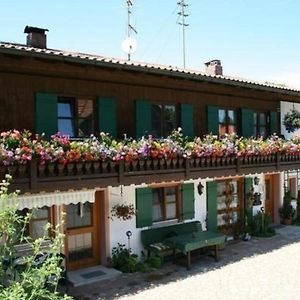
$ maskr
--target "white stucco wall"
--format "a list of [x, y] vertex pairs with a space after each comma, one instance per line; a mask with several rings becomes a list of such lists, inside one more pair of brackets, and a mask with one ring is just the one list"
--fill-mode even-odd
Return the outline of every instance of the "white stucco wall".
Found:
[[288, 133], [284, 125], [283, 126], [283, 121], [284, 115], [292, 109], [293, 109], [293, 105], [295, 109], [300, 112], [300, 105], [299, 103], [287, 102], [281, 101], [280, 104], [280, 118], [281, 132], [284, 136], [286, 139], [290, 138], [294, 136], [300, 136], [300, 129], [290, 133]]
[[[126, 233], [129, 229], [132, 233], [132, 236], [130, 240], [130, 246], [133, 252], [140, 255], [143, 248], [140, 237], [140, 231], [147, 228], [136, 228], [136, 219], [135, 217], [130, 220], [126, 220], [126, 221], [115, 218], [109, 221], [110, 231], [110, 252], [113, 247], [117, 246], [118, 243], [128, 245], [128, 241]], [[195, 207], [195, 218], [192, 220], [187, 220], [186, 222], [197, 220], [201, 222], [204, 231], [206, 227], [205, 221], [206, 215], [206, 180], [190, 180], [183, 183], [194, 183]], [[129, 186], [123, 186], [123, 198], [121, 195], [121, 187], [109, 187], [108, 191], [109, 199], [109, 212], [114, 204], [121, 203], [132, 204], [135, 206], [136, 202], [135, 195], [135, 189], [137, 188], [146, 187], [147, 185], [133, 185]], [[204, 187], [202, 196], [200, 196], [197, 191], [197, 186], [200, 181]]]
[[[133, 252], [140, 255], [143, 248], [140, 237], [140, 231], [147, 228], [136, 228], [136, 219], [135, 217], [130, 220], [123, 221], [115, 218], [114, 220], [109, 220], [110, 235], [110, 239], [109, 243], [110, 247], [110, 254], [112, 248], [116, 246], [119, 242], [128, 246], [128, 240], [125, 232], [129, 230], [133, 233], [130, 242], [130, 246]], [[206, 221], [207, 206], [206, 202], [207, 194], [206, 183], [214, 179], [201, 179], [193, 180], [186, 181], [183, 183], [194, 182], [195, 210], [195, 218], [192, 220], [187, 220], [186, 222], [197, 220], [201, 222], [203, 230], [206, 230]], [[109, 212], [114, 204], [120, 203], [133, 204], [135, 208], [136, 201], [135, 196], [135, 188], [148, 187], [144, 184], [140, 185], [123, 186], [123, 196], [121, 196], [121, 187], [108, 187], [109, 207]], [[264, 174], [255, 174], [247, 177], [258, 177], [260, 180], [259, 185], [254, 185], [254, 192], [258, 192], [262, 194], [261, 196], [262, 204], [253, 208], [253, 213], [256, 214], [262, 206], [265, 206], [265, 195]], [[282, 204], [283, 184], [280, 184], [279, 191], [274, 197], [274, 208], [275, 222], [278, 222], [278, 207]], [[197, 189], [199, 182], [204, 186], [202, 195], [199, 195]], [[280, 182], [283, 182], [283, 172], [280, 175]]]

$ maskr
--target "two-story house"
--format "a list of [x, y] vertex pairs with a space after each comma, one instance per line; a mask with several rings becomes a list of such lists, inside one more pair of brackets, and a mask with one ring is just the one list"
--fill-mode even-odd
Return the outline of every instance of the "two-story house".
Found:
[[[174, 129], [181, 127], [184, 134], [192, 138], [209, 133], [220, 135], [233, 132], [246, 137], [276, 133], [280, 135], [280, 102], [300, 102], [300, 91], [223, 76], [220, 60], [213, 60], [206, 64], [207, 72], [192, 71], [153, 64], [132, 62], [100, 56], [46, 48], [46, 30], [26, 26], [27, 44], [0, 42], [0, 131], [15, 129], [27, 129], [35, 133], [44, 133], [47, 138], [59, 131], [75, 139], [81, 138], [104, 131], [109, 133], [118, 140], [125, 136], [137, 138], [151, 134], [155, 137], [167, 136]], [[225, 200], [230, 196], [231, 226], [241, 226], [244, 218], [247, 192], [252, 191], [259, 193], [265, 210], [271, 214], [275, 223], [279, 221], [278, 212], [283, 192], [284, 170], [299, 168], [299, 161], [282, 161], [277, 159], [270, 161], [257, 161], [248, 163], [237, 160], [222, 164], [191, 165], [187, 162], [177, 163], [172, 168], [152, 166], [128, 170], [121, 164], [115, 169], [106, 172], [94, 171], [90, 173], [60, 173], [56, 170], [53, 176], [40, 174], [37, 163], [32, 162], [24, 177], [14, 179], [12, 187], [20, 189], [19, 210], [38, 208], [38, 213], [31, 223], [29, 234], [39, 236], [41, 226], [49, 221], [54, 225], [60, 222], [61, 212], [66, 212], [66, 223], [65, 228], [66, 240], [64, 252], [67, 258], [67, 266], [69, 270], [100, 264], [105, 265], [112, 248], [118, 243], [127, 243], [126, 231], [132, 231], [131, 244], [132, 251], [140, 255], [143, 248], [140, 238], [140, 231], [145, 228], [200, 219], [203, 229], [220, 230], [225, 226]], [[137, 214], [131, 220], [110, 219], [111, 208], [118, 203], [133, 204]]]

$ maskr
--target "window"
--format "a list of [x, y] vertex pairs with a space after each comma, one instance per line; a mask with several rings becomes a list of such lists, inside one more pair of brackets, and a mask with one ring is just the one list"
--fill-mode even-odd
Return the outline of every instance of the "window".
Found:
[[84, 137], [88, 136], [94, 132], [94, 125], [93, 104], [94, 106], [93, 100], [87, 99], [82, 99], [68, 98], [58, 98], [58, 131], [63, 134], [69, 135], [71, 137]]
[[69, 204], [67, 207], [67, 228], [79, 228], [83, 227], [92, 226], [92, 203], [86, 202], [87, 203]]
[[168, 105], [152, 104], [151, 107], [152, 132], [152, 133], [155, 137], [159, 137], [168, 136], [173, 130], [177, 128], [177, 110], [175, 105]]
[[33, 239], [41, 238], [42, 237], [46, 234], [46, 236], [50, 236], [50, 232], [46, 233], [45, 232], [45, 227], [49, 222], [50, 224], [50, 209], [47, 207], [42, 207], [44, 208], [35, 209], [31, 211], [32, 210], [25, 209], [19, 212], [25, 218], [28, 213], [32, 213], [32, 216], [28, 225], [25, 230], [25, 234]]
[[178, 202], [179, 202], [178, 198], [178, 191], [179, 191], [178, 187], [165, 187], [163, 188], [154, 188], [153, 191], [152, 214], [152, 218], [153, 222], [157, 222], [179, 218], [179, 210], [178, 212], [179, 207]]
[[263, 112], [254, 112], [253, 117], [254, 115], [254, 136], [260, 136], [265, 137], [268, 135], [267, 120], [267, 114]]
[[218, 112], [219, 131], [219, 135], [222, 136], [226, 134], [230, 134], [236, 132], [236, 112], [233, 110], [223, 109], [219, 109]]

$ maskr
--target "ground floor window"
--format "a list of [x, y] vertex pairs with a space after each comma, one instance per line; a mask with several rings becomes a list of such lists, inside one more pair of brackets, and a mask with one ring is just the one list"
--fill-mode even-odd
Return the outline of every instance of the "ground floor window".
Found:
[[44, 207], [32, 210], [26, 209], [20, 211], [20, 216], [21, 214], [24, 218], [29, 214], [31, 214], [30, 222], [28, 224], [25, 229], [25, 234], [33, 239], [37, 239], [45, 236], [49, 237], [51, 233], [49, 229], [45, 231], [47, 224], [51, 222], [51, 209], [48, 207]]
[[152, 214], [153, 222], [157, 222], [180, 218], [179, 217], [179, 187], [177, 186], [175, 187], [168, 187], [154, 188], [153, 191], [153, 197]]

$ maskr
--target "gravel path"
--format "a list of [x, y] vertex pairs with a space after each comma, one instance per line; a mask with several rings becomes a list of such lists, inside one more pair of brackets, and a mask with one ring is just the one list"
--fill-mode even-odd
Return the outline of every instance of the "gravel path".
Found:
[[129, 300], [140, 299], [144, 300], [171, 299], [187, 300], [198, 299], [204, 300], [207, 299], [238, 300], [256, 299], [267, 300], [300, 299], [300, 243], [298, 242], [268, 253], [246, 258], [240, 261], [225, 266], [218, 269], [196, 275], [142, 291], [134, 295], [129, 295], [117, 299], [124, 299]]

